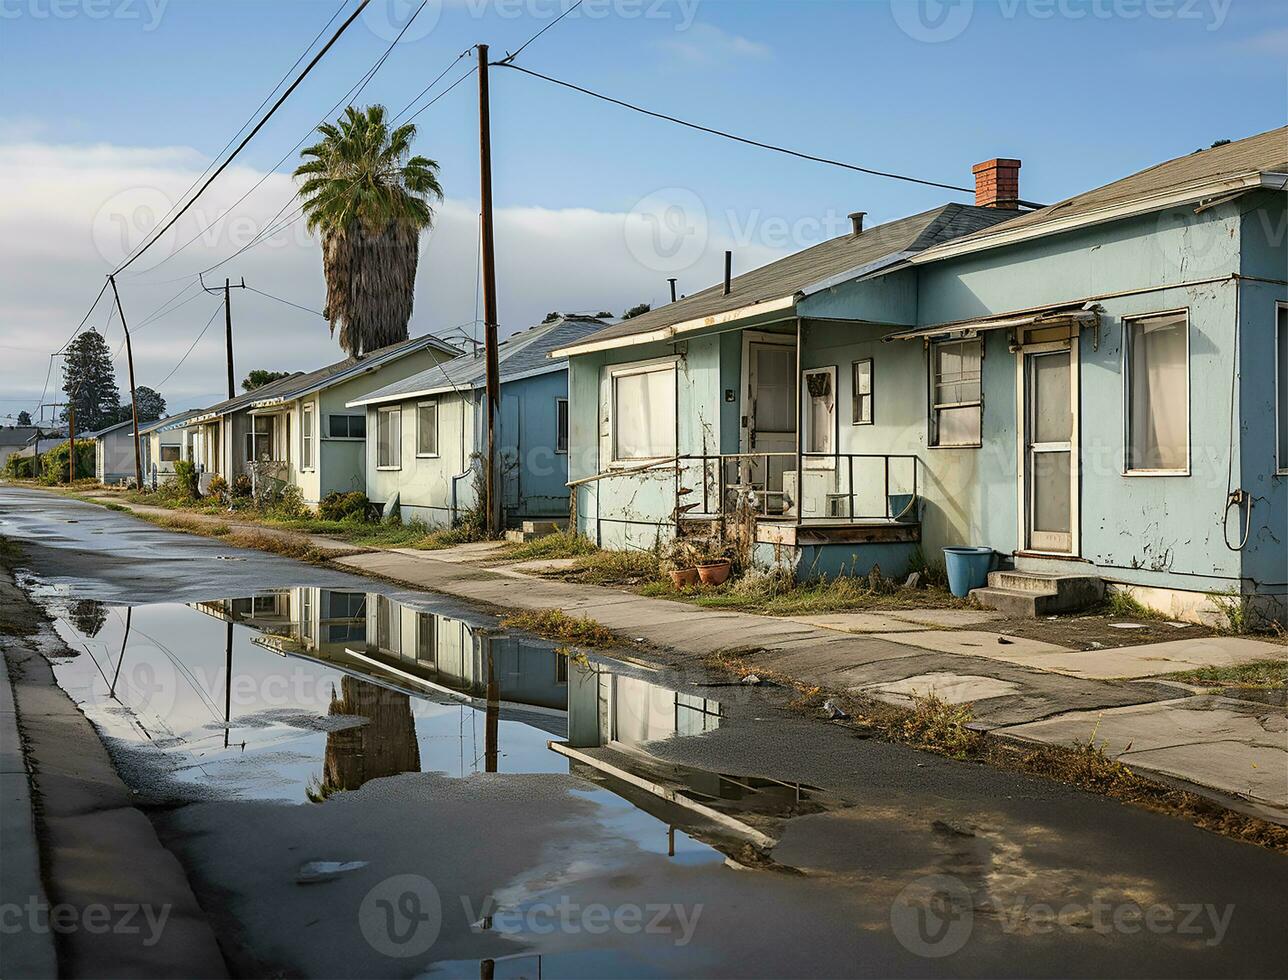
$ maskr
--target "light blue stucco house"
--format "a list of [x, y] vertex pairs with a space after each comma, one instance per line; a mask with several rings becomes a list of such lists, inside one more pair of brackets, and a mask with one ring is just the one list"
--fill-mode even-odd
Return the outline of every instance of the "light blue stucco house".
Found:
[[[570, 357], [572, 470], [580, 529], [606, 544], [642, 544], [692, 522], [728, 520], [733, 506], [754, 510], [760, 555], [808, 571], [900, 571], [911, 549], [980, 544], [1029, 575], [1094, 576], [1177, 618], [1213, 616], [1215, 593], [1236, 593], [1281, 617], [1288, 592], [1287, 245], [1288, 128], [1176, 158], [1052, 206], [1022, 211], [1016, 160], [997, 159], [976, 167], [976, 206], [919, 215], [852, 235], [853, 268], [825, 272], [818, 252], [848, 247], [836, 239], [732, 281], [597, 334], [559, 353]], [[647, 394], [651, 414], [640, 436], [627, 403]], [[887, 239], [874, 249], [860, 244], [871, 234]], [[926, 229], [908, 241], [909, 221]]]
[[[396, 502], [404, 520], [419, 519], [434, 527], [449, 526], [479, 503], [480, 460], [485, 453], [485, 359], [481, 350], [453, 359], [349, 402], [348, 408], [367, 410], [367, 496], [381, 506]], [[525, 521], [565, 520], [569, 513], [567, 447], [569, 421], [566, 361], [548, 356], [558, 347], [574, 343], [608, 325], [604, 319], [568, 315], [515, 334], [498, 346], [500, 393], [496, 438], [499, 462], [503, 526], [516, 526]]]

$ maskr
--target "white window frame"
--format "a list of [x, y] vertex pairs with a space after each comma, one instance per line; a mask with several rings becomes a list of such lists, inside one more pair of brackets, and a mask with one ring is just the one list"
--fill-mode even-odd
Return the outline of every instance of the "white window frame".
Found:
[[[1122, 317], [1121, 350], [1121, 372], [1123, 380], [1123, 443], [1122, 476], [1136, 478], [1171, 477], [1187, 477], [1191, 475], [1192, 459], [1192, 405], [1191, 350], [1190, 333], [1191, 321], [1188, 307], [1184, 307]], [[1131, 416], [1132, 394], [1130, 339], [1132, 323], [1176, 315], [1184, 315], [1186, 345], [1185, 352], [1186, 374], [1185, 408], [1186, 458], [1184, 468], [1160, 469], [1135, 468], [1131, 465], [1132, 447]]]
[[[264, 456], [271, 462], [275, 455], [276, 424], [273, 416], [259, 415], [251, 415], [250, 420], [250, 428], [245, 434], [246, 444], [245, 449], [247, 462], [256, 463], [261, 461], [261, 457], [256, 454], [257, 442], [261, 439], [266, 439], [268, 443], [268, 450]], [[267, 421], [268, 427], [266, 432], [260, 432], [255, 428], [261, 419]]]
[[301, 405], [301, 454], [300, 458], [302, 471], [310, 472], [315, 470], [317, 466], [317, 441], [314, 430], [314, 421], [317, 417], [316, 406], [311, 402], [306, 402]]
[[1275, 305], [1274, 329], [1275, 333], [1275, 438], [1276, 474], [1281, 476], [1288, 475], [1288, 458], [1279, 457], [1280, 441], [1285, 428], [1288, 424], [1288, 418], [1284, 418], [1282, 410], [1284, 393], [1288, 390], [1288, 378], [1282, 375], [1280, 369], [1284, 352], [1279, 348], [1288, 338], [1281, 338], [1279, 334], [1279, 316], [1281, 311], [1288, 311], [1288, 301], [1277, 301]]
[[[161, 443], [158, 448], [158, 463], [171, 463], [182, 460], [182, 446], [178, 445]], [[172, 459], [167, 459], [166, 454], [170, 449], [177, 455]]]
[[[799, 388], [801, 403], [798, 410], [798, 417], [801, 423], [801, 445], [802, 453], [815, 454], [807, 458], [811, 467], [828, 467], [839, 453], [839, 403], [836, 366], [802, 369]], [[813, 437], [812, 416], [810, 409], [811, 396], [808, 389], [808, 379], [815, 375], [825, 375], [830, 378], [832, 398], [830, 444], [830, 451], [819, 451], [808, 448]]]
[[[875, 376], [874, 357], [855, 359], [851, 365], [851, 424], [856, 426], [863, 425], [873, 425], [875, 417]], [[869, 391], [867, 395], [868, 412], [866, 418], [855, 418], [855, 404], [859, 396], [858, 387], [858, 373], [859, 365], [867, 365]]]
[[[962, 449], [981, 448], [983, 444], [983, 418], [984, 400], [983, 377], [985, 354], [985, 338], [979, 335], [930, 342], [928, 349], [928, 447], [938, 449]], [[978, 343], [980, 371], [978, 400], [958, 403], [936, 403], [938, 351], [942, 346]], [[938, 414], [940, 410], [954, 408], [975, 408], [979, 418], [979, 441], [967, 443], [945, 443], [940, 440]]]
[[[376, 466], [377, 471], [396, 471], [402, 469], [402, 406], [381, 407], [377, 407], [377, 420], [375, 444]], [[380, 462], [381, 426], [386, 418], [396, 415], [398, 428], [396, 444], [391, 448], [396, 458], [396, 462], [383, 464]]]
[[[678, 454], [678, 420], [679, 416], [678, 381], [678, 357], [665, 357], [650, 360], [614, 366], [609, 369], [608, 400], [610, 466], [617, 468], [637, 466], [655, 460], [670, 458]], [[619, 457], [617, 449], [616, 408], [616, 386], [618, 378], [634, 375], [669, 372], [675, 397], [675, 416], [672, 422], [672, 447], [670, 452], [661, 456], [647, 457]]]
[[[555, 429], [554, 450], [557, 455], [565, 455], [569, 452], [570, 430], [569, 401], [567, 397], [557, 397], [555, 409]], [[560, 414], [562, 410], [564, 426], [561, 434], [560, 428]], [[562, 434], [564, 446], [560, 449], [560, 438]]]
[[[416, 435], [415, 454], [417, 458], [438, 458], [441, 454], [439, 450], [439, 399], [429, 399], [428, 400], [418, 401], [416, 405]], [[434, 452], [421, 452], [421, 446], [422, 424], [423, 420], [422, 409], [433, 406], [434, 422]]]

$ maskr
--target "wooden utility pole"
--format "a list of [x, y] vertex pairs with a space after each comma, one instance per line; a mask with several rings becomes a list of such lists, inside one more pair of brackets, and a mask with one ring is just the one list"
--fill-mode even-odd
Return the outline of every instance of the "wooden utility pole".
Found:
[[74, 400], [68, 403], [69, 435], [69, 485], [74, 483], [75, 477], [76, 458], [75, 433], [75, 415]]
[[486, 432], [485, 501], [486, 528], [489, 538], [498, 534], [500, 512], [495, 429], [499, 398], [497, 319], [491, 162], [488, 60], [488, 45], [477, 45], [479, 85], [481, 228], [481, 272], [483, 297], [486, 376]]
[[[240, 284], [232, 284], [227, 277], [223, 288], [224, 300], [226, 336], [227, 381], [228, 399], [236, 397], [232, 328], [230, 293], [231, 288], [247, 288], [243, 277]], [[206, 287], [199, 273], [199, 279], [204, 290], [208, 293], [214, 294], [219, 291], [218, 287]]]
[[125, 336], [130, 387], [136, 479], [136, 491], [142, 492], [144, 487], [143, 480], [135, 375], [131, 339], [115, 281], [114, 276], [109, 276], [119, 316]]

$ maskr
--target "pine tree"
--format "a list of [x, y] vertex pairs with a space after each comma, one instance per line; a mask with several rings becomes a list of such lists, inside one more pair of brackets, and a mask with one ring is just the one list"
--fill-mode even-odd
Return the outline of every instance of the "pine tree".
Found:
[[[63, 372], [63, 389], [66, 395], [66, 401], [75, 407], [75, 426], [79, 432], [90, 432], [112, 424], [120, 417], [120, 398], [106, 341], [97, 332], [88, 331], [77, 336], [67, 348]], [[69, 408], [62, 409], [62, 420], [68, 420]]]

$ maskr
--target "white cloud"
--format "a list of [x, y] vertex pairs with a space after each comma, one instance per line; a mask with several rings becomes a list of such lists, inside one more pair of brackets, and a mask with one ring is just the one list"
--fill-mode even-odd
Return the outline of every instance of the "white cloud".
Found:
[[731, 34], [709, 23], [695, 23], [686, 31], [676, 36], [657, 41], [656, 45], [677, 59], [691, 65], [707, 65], [724, 64], [735, 60], [768, 58], [771, 53], [770, 47], [763, 43], [751, 40], [741, 35]]
[[[0, 415], [35, 407], [53, 350], [66, 341], [109, 271], [201, 173], [207, 161], [190, 148], [178, 147], [63, 146], [36, 142], [0, 144], [0, 184], [6, 187], [6, 205], [0, 218], [0, 314]], [[620, 311], [640, 301], [665, 302], [668, 276], [679, 275], [681, 290], [695, 290], [720, 278], [723, 249], [734, 247], [727, 233], [707, 229], [705, 213], [692, 218], [703, 227], [705, 246], [683, 270], [662, 269], [627, 243], [627, 222], [640, 220], [640, 213], [515, 206], [497, 210], [498, 293], [502, 335], [535, 323], [550, 311]], [[285, 203], [292, 214], [294, 184], [287, 175], [231, 166], [164, 239], [117, 279], [134, 338], [137, 383], [156, 386], [174, 367], [218, 307], [219, 297], [202, 295], [192, 276], [231, 254], [269, 224]], [[478, 227], [476, 202], [450, 198], [440, 206], [436, 226], [423, 243], [411, 333], [438, 332], [475, 319]], [[324, 320], [249, 292], [233, 292], [235, 362], [238, 380], [251, 368], [310, 369], [342, 356]], [[324, 303], [320, 250], [299, 222], [215, 271], [207, 280], [222, 283], [223, 275], [318, 311]], [[216, 321], [163, 390], [171, 410], [210, 403], [225, 394], [223, 331]], [[739, 272], [781, 255], [781, 250], [746, 242], [737, 246]], [[178, 293], [174, 311], [148, 324], [147, 317]], [[110, 308], [104, 302], [89, 322], [102, 330]], [[106, 332], [114, 350], [122, 335], [114, 322]], [[123, 356], [117, 362], [119, 385], [127, 387]], [[170, 257], [175, 249], [196, 235], [197, 241]], [[57, 391], [59, 374], [55, 365], [50, 388]], [[229, 207], [230, 218], [215, 221]]]

